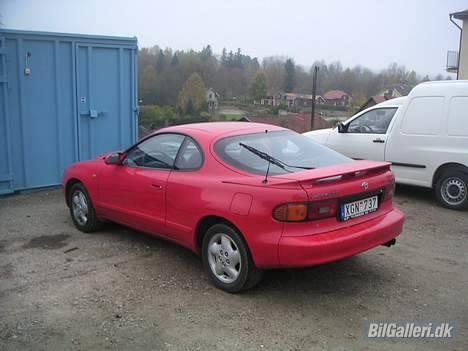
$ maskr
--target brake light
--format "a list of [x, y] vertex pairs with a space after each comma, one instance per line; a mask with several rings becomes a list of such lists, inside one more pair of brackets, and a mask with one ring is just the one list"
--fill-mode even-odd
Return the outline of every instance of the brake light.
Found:
[[337, 200], [325, 200], [327, 201], [310, 202], [308, 208], [308, 220], [315, 220], [333, 217], [335, 217], [337, 213], [338, 204]]
[[294, 222], [303, 221], [307, 219], [307, 203], [286, 203], [288, 204], [283, 204], [275, 208], [273, 212], [273, 218], [279, 221], [283, 221]]
[[303, 203], [291, 203], [283, 204], [275, 208], [273, 212], [273, 218], [279, 221], [290, 222], [298, 222], [308, 220], [315, 220], [333, 217], [336, 217], [338, 205], [337, 200], [327, 200], [325, 201]]
[[383, 201], [387, 201], [392, 200], [393, 196], [395, 192], [396, 185], [395, 182], [395, 178], [393, 177], [390, 183], [386, 185], [384, 189], [385, 189], [383, 200]]

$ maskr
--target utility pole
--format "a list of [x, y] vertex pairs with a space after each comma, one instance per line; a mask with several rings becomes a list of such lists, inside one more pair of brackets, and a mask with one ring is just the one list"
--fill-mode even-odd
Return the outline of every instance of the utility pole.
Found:
[[313, 130], [314, 126], [315, 109], [316, 99], [317, 79], [318, 72], [319, 70], [319, 66], [314, 66], [313, 80], [312, 97], [311, 114], [310, 125], [308, 129], [309, 130]]

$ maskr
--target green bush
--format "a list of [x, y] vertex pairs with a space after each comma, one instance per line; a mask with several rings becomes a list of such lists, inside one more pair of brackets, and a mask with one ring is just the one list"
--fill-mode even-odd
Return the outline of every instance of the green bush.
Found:
[[193, 116], [189, 115], [180, 116], [176, 112], [175, 108], [171, 106], [146, 105], [140, 106], [139, 119], [139, 125], [150, 130], [162, 128], [167, 126], [191, 123], [206, 122], [211, 120], [211, 115], [206, 112], [202, 112], [198, 115]]
[[161, 107], [157, 105], [145, 105], [140, 107], [139, 118], [139, 124], [145, 127], [153, 129], [163, 127], [167, 120], [175, 119], [176, 117], [175, 109], [170, 106], [163, 106]]

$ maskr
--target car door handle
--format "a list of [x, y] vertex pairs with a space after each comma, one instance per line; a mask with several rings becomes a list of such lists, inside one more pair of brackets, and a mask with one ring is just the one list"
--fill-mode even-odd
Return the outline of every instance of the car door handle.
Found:
[[162, 189], [162, 185], [156, 184], [152, 183], [154, 184], [151, 184], [153, 188], [158, 189], [156, 190], [161, 190]]
[[376, 143], [385, 143], [385, 140], [378, 138], [376, 139], [374, 139], [373, 142]]

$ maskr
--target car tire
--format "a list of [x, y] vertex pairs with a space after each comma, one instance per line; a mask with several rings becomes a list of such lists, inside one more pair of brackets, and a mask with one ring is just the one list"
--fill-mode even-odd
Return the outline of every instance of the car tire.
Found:
[[448, 170], [442, 174], [437, 181], [435, 187], [436, 197], [442, 206], [451, 209], [457, 210], [468, 209], [468, 173], [458, 170]]
[[246, 244], [239, 232], [229, 225], [221, 223], [216, 224], [209, 228], [204, 236], [202, 246], [202, 257], [204, 267], [215, 286], [229, 293], [237, 293], [251, 288], [258, 284], [263, 275], [263, 271], [256, 267]]
[[71, 217], [76, 228], [85, 233], [91, 233], [100, 229], [103, 223], [98, 218], [90, 197], [86, 189], [82, 183], [76, 183], [70, 188], [68, 201]]

